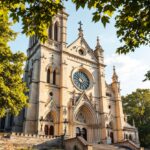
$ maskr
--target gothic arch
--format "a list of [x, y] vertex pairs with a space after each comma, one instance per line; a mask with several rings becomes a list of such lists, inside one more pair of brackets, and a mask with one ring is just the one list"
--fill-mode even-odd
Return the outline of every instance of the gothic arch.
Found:
[[50, 64], [48, 64], [45, 69], [46, 72], [49, 68], [52, 72], [53, 66]]
[[51, 114], [51, 115], [53, 119], [54, 123], [56, 123], [60, 120], [58, 118], [58, 114], [57, 110], [53, 110], [49, 111], [49, 108], [44, 114], [43, 118], [45, 119], [47, 116], [47, 115]]
[[48, 29], [48, 37], [49, 39], [53, 39], [53, 25], [52, 22]]
[[45, 71], [47, 71], [50, 67], [50, 69], [52, 73], [55, 69], [57, 74], [59, 73], [59, 69], [54, 63], [53, 65], [50, 63], [46, 66]]
[[80, 106], [76, 107], [74, 114], [74, 118], [76, 122], [78, 114], [78, 113], [83, 112], [84, 115], [88, 117], [87, 121], [86, 119], [86, 124], [92, 124], [90, 123], [95, 124], [97, 124], [98, 120], [96, 116], [96, 114], [92, 107], [88, 102], [84, 101], [82, 103], [81, 101], [78, 105]]
[[47, 83], [51, 83], [52, 73], [52, 66], [48, 65], [46, 68], [46, 81]]

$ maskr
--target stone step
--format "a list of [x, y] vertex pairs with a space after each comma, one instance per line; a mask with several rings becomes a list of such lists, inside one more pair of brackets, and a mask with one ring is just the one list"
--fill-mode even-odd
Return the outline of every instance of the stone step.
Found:
[[117, 146], [110, 145], [100, 144], [94, 144], [93, 146], [93, 150], [125, 150], [127, 149], [117, 147]]

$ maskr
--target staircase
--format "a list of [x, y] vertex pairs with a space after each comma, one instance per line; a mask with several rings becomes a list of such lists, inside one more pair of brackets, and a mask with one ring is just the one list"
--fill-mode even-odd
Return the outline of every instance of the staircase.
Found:
[[118, 147], [113, 145], [99, 144], [94, 144], [93, 146], [93, 150], [128, 150], [124, 148], [120, 148]]
[[65, 150], [61, 147], [63, 147], [63, 145], [61, 137], [58, 138], [53, 140], [51, 140], [47, 141], [33, 146], [33, 149], [40, 150]]
[[100, 144], [91, 144], [86, 141], [85, 141], [83, 137], [77, 137], [73, 138], [67, 139], [65, 141], [65, 150], [72, 150], [76, 149], [85, 150], [141, 150], [140, 148], [131, 142], [130, 141], [120, 142], [122, 143], [117, 143], [116, 145]]

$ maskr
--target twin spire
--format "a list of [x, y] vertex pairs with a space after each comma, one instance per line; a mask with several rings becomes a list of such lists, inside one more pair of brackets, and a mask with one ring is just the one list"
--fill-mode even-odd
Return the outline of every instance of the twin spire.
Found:
[[[103, 52], [103, 50], [100, 44], [99, 36], [97, 36], [97, 43], [95, 49], [95, 51]], [[79, 25], [79, 29], [78, 27], [79, 34], [78, 32], [79, 37], [83, 37], [83, 32], [82, 25], [83, 25], [81, 21], [79, 21], [78, 23]], [[116, 73], [115, 66], [113, 66], [113, 77], [112, 75], [113, 82], [117, 82], [118, 81], [118, 77]]]
[[[79, 21], [78, 23], [79, 25], [79, 29], [78, 27], [79, 34], [78, 32], [79, 37], [83, 37], [83, 32], [82, 25], [83, 25], [81, 21]], [[99, 37], [97, 37], [97, 42], [96, 49], [102, 49], [100, 43]]]

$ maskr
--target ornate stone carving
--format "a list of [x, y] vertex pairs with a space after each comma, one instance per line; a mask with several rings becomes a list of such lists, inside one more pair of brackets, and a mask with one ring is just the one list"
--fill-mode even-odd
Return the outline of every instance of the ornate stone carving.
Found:
[[86, 123], [86, 120], [84, 115], [82, 115], [84, 114], [80, 112], [77, 116], [77, 121], [81, 122], [82, 123]]

